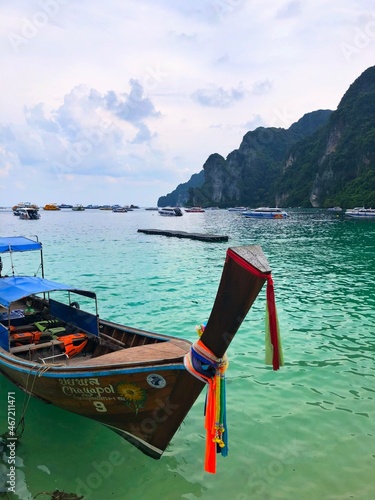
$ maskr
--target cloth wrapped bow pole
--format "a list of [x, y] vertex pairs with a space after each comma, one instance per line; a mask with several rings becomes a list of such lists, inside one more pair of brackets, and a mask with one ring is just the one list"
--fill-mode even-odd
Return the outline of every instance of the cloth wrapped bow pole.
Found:
[[[205, 471], [216, 473], [216, 451], [226, 456], [228, 452], [228, 433], [226, 427], [225, 401], [226, 397], [225, 390], [225, 371], [228, 364], [226, 356], [219, 358], [210, 350], [204, 342], [205, 336], [194, 343], [189, 353], [185, 355], [184, 361], [186, 369], [195, 377], [205, 382], [208, 386], [205, 417], [206, 439]], [[278, 324], [275, 300], [273, 280], [270, 272], [261, 272], [238, 254], [230, 249], [227, 250], [227, 262], [232, 261], [238, 264], [238, 268], [244, 269], [255, 276], [267, 282], [266, 333], [265, 360], [267, 364], [271, 364], [274, 370], [278, 370], [283, 364], [283, 357]], [[198, 334], [202, 337], [206, 325], [196, 327]], [[216, 329], [220, 330], [221, 324], [216, 321]], [[232, 278], [232, 287], [236, 285]], [[226, 318], [222, 318], [224, 323]]]
[[[208, 384], [208, 388], [206, 400], [205, 411], [206, 444], [205, 465], [205, 472], [216, 473], [216, 453], [221, 453], [223, 457], [228, 455], [228, 433], [226, 427], [226, 406], [225, 373], [228, 365], [228, 361], [226, 355], [222, 358], [218, 358], [205, 346], [201, 340], [197, 340], [193, 345], [190, 352], [185, 356], [184, 361], [186, 369], [196, 377]], [[204, 331], [204, 324], [197, 328], [198, 333]]]

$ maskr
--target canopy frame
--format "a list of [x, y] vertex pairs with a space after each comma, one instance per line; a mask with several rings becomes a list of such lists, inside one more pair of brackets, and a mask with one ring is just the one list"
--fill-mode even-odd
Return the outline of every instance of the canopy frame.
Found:
[[[13, 262], [12, 254], [16, 252], [35, 251], [40, 250], [40, 262], [39, 266], [41, 269], [41, 274], [44, 279], [44, 267], [43, 252], [42, 243], [38, 239], [37, 235], [34, 235], [35, 240], [21, 236], [4, 237], [0, 237], [0, 253], [9, 253], [10, 257], [11, 264], [12, 276], [15, 276], [15, 270]], [[0, 255], [0, 277], [1, 279], [2, 264], [2, 260]]]

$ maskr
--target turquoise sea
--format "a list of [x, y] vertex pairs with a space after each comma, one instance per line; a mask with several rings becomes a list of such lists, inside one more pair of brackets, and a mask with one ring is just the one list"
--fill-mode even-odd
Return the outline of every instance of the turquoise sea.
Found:
[[[138, 210], [124, 214], [95, 210], [77, 211], [42, 212], [39, 221], [20, 221], [9, 211], [0, 212], [1, 235], [38, 235], [43, 244], [46, 277], [95, 290], [99, 298], [100, 316], [133, 326], [195, 340], [195, 325], [208, 319], [219, 281], [227, 247], [250, 244], [261, 244], [273, 271], [277, 304], [286, 365], [276, 373], [264, 365], [264, 333], [265, 287], [229, 348], [227, 403], [229, 435], [229, 457], [218, 457], [217, 475], [209, 475], [203, 471], [204, 448], [203, 393], [192, 409], [161, 460], [153, 461], [101, 425], [31, 399], [26, 413], [26, 427], [16, 449], [17, 495], [0, 494], [1, 498], [33, 499], [38, 493], [61, 490], [95, 500], [119, 499], [178, 500], [284, 500], [291, 499], [314, 500], [375, 499], [375, 221], [346, 220], [323, 210], [292, 210], [288, 220], [252, 220], [224, 210], [185, 215], [180, 218], [163, 218], [153, 211]], [[211, 243], [141, 234], [137, 228], [163, 228], [230, 235], [229, 243]], [[0, 376], [0, 435], [7, 430], [7, 393], [14, 390], [18, 414], [27, 402], [23, 393]], [[0, 455], [0, 486], [5, 480], [8, 466], [4, 449]], [[16, 261], [16, 271], [23, 272], [24, 255]], [[51, 495], [38, 495], [39, 500]]]

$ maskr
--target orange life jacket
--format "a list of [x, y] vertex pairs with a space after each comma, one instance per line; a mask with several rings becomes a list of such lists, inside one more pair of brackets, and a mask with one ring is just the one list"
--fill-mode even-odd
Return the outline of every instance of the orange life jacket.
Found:
[[63, 336], [58, 336], [57, 339], [64, 344], [65, 352], [69, 359], [74, 356], [83, 350], [86, 345], [88, 341], [87, 335], [83, 333], [74, 333], [76, 334], [71, 334]]
[[40, 341], [41, 333], [40, 331], [33, 331], [31, 332], [17, 333], [11, 334], [10, 338], [11, 342], [14, 342], [16, 346], [19, 346], [33, 343], [37, 343]]

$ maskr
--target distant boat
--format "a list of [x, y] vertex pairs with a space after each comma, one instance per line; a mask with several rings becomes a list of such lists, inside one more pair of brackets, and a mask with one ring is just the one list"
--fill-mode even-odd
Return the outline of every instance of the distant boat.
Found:
[[48, 211], [59, 211], [60, 209], [58, 205], [56, 204], [46, 204], [43, 208], [43, 210]]
[[328, 211], [333, 212], [342, 212], [342, 208], [338, 206], [334, 207], [332, 207], [327, 209]]
[[192, 207], [190, 208], [185, 208], [184, 211], [188, 213], [202, 213], [206, 211], [203, 208], [199, 207]]
[[85, 209], [83, 205], [82, 204], [78, 204], [72, 207], [73, 212], [74, 211], [85, 211]]
[[362, 218], [375, 218], [375, 209], [369, 208], [359, 207], [355, 207], [355, 208], [347, 210], [346, 211], [344, 215], [349, 217]]
[[73, 205], [65, 204], [61, 204], [57, 206], [61, 209], [69, 209], [73, 208]]
[[112, 211], [115, 213], [127, 213], [128, 211], [129, 210], [125, 207], [113, 207]]
[[246, 210], [243, 214], [244, 216], [250, 218], [273, 219], [283, 219], [289, 217], [288, 213], [278, 208], [260, 207], [253, 210], [247, 211]]
[[248, 209], [247, 207], [243, 207], [239, 206], [240, 207], [231, 207], [227, 209], [228, 211], [233, 212], [243, 212], [247, 210]]
[[150, 211], [158, 211], [158, 207], [149, 207], [145, 208], [145, 210]]
[[25, 220], [36, 220], [40, 218], [40, 215], [38, 209], [30, 207], [22, 207], [17, 210], [20, 219]]
[[165, 208], [160, 208], [158, 211], [160, 216], [182, 216], [183, 214], [183, 213], [179, 207], [163, 207]]
[[38, 205], [30, 203], [31, 202], [21, 202], [16, 205], [12, 207], [13, 212], [15, 216], [19, 216], [19, 209], [22, 208], [32, 208], [38, 210], [40, 210], [39, 209]]

